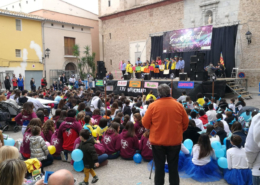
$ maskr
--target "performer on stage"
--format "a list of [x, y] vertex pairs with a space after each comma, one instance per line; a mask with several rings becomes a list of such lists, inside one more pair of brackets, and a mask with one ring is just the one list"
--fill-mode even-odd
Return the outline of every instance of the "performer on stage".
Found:
[[[164, 66], [165, 64], [165, 69], [163, 70], [170, 70], [171, 68], [171, 64], [168, 58], [166, 58], [165, 61]], [[169, 78], [169, 75], [170, 73], [166, 74], [164, 74], [164, 78]]]
[[183, 73], [184, 72], [185, 62], [181, 56], [180, 58], [180, 72]]
[[126, 69], [126, 62], [125, 64], [124, 59], [122, 62], [121, 69], [123, 76], [124, 76]]
[[218, 69], [214, 67], [212, 63], [209, 64], [209, 65], [205, 67], [205, 69], [208, 73], [208, 76], [212, 76], [215, 72], [215, 71]]
[[176, 59], [176, 55], [175, 58], [174, 58], [169, 59], [171, 60], [171, 67], [170, 70], [171, 68], [170, 73], [171, 75], [173, 73], [175, 75], [176, 61], [175, 59]]
[[159, 64], [157, 65], [161, 65], [162, 64], [161, 57], [158, 56], [156, 60], [156, 62]]
[[181, 64], [179, 60], [179, 57], [176, 57], [176, 64], [175, 73], [175, 77], [179, 77], [179, 73], [181, 68]]
[[[155, 61], [153, 59], [150, 65], [151, 67], [155, 68]], [[150, 70], [151, 74], [151, 78], [155, 78], [154, 72], [154, 68], [153, 70]]]
[[140, 61], [140, 57], [138, 57], [136, 63], [137, 66], [140, 66], [138, 65], [143, 63]]
[[155, 79], [158, 79], [159, 77], [159, 66], [157, 61], [155, 64], [154, 75], [155, 75]]

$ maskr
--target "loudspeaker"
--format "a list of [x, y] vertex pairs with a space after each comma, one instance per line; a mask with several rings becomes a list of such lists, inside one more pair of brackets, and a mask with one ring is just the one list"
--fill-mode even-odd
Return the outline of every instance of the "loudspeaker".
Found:
[[192, 63], [193, 62], [197, 62], [198, 59], [196, 55], [192, 55], [190, 58], [190, 62]]
[[195, 72], [197, 68], [197, 62], [191, 62], [190, 65], [190, 72]]
[[179, 73], [179, 77], [180, 81], [187, 81], [187, 73]]
[[97, 69], [98, 79], [103, 79], [106, 75], [107, 71], [105, 67], [105, 65], [103, 61], [97, 61]]
[[149, 74], [145, 74], [144, 76], [144, 80], [151, 80], [151, 75]]
[[196, 80], [196, 76], [195, 72], [190, 72], [190, 81], [195, 81]]
[[207, 71], [202, 71], [204, 72], [195, 72], [196, 77], [196, 81], [207, 81], [208, 77], [208, 75]]
[[197, 61], [196, 68], [196, 72], [203, 72], [204, 70], [204, 61], [199, 61], [198, 63]]

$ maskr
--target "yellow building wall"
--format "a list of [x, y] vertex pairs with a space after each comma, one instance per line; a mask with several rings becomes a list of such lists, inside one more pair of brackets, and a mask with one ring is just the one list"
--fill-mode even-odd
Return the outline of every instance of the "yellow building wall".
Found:
[[[0, 42], [1, 40], [0, 47], [0, 68], [5, 68], [5, 70], [9, 70], [6, 65], [6, 61], [9, 61], [9, 68], [23, 68], [20, 70], [43, 70], [43, 66], [40, 62], [42, 57], [42, 32], [41, 21], [38, 21], [20, 18], [4, 16], [0, 15]], [[20, 19], [22, 21], [21, 25], [23, 31], [16, 31], [16, 19]], [[15, 49], [20, 49], [22, 54], [20, 58], [16, 57]], [[32, 68], [32, 61], [36, 65]], [[20, 73], [24, 73], [24, 71], [20, 71]], [[27, 53], [27, 58], [26, 56]]]

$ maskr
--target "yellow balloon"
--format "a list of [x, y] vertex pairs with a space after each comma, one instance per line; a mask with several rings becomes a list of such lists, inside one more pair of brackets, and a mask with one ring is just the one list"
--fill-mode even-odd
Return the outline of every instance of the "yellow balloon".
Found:
[[48, 149], [51, 155], [53, 155], [56, 151], [56, 150], [55, 146], [51, 145], [52, 146], [48, 146]]

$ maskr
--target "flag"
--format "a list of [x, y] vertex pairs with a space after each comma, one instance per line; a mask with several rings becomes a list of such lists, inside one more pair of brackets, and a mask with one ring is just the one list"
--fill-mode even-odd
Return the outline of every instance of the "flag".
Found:
[[220, 60], [220, 64], [224, 66], [224, 61], [223, 56], [221, 51]]

